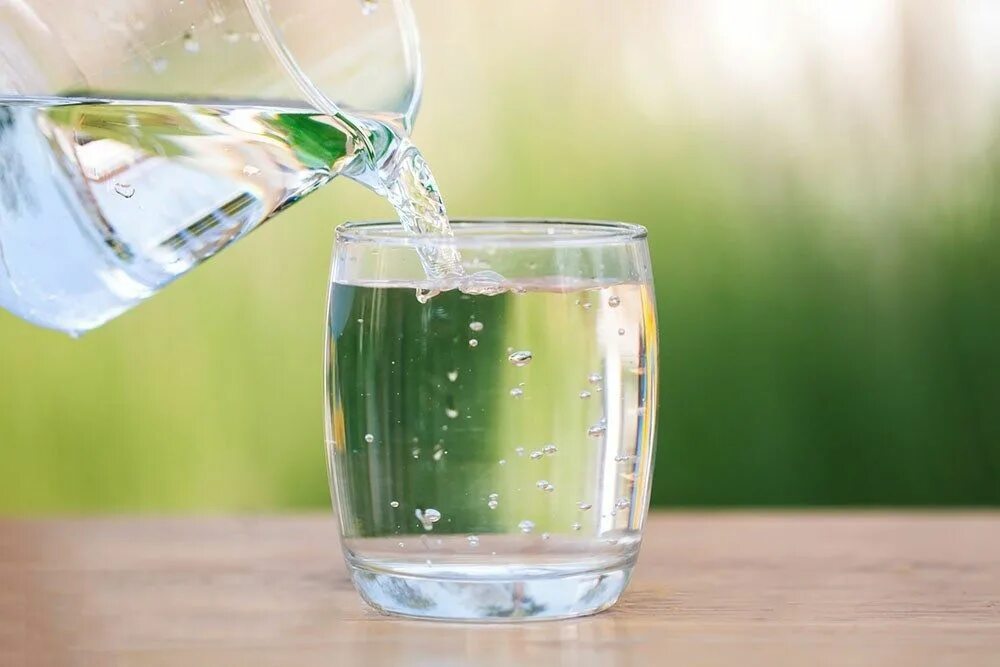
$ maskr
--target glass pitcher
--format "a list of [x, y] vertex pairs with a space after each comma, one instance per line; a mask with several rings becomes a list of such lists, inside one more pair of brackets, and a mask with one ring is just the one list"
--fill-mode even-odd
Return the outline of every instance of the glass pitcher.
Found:
[[340, 173], [371, 185], [370, 170], [406, 136], [420, 100], [421, 74], [415, 22], [408, 0], [108, 0], [97, 4], [55, 0], [0, 0], [0, 307], [36, 324], [75, 334], [97, 327], [150, 295]]

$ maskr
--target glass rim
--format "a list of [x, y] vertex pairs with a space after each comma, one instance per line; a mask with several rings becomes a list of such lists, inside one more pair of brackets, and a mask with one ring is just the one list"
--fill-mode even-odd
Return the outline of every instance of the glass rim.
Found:
[[461, 218], [450, 220], [453, 236], [421, 235], [406, 231], [398, 220], [348, 221], [336, 227], [335, 243], [353, 243], [383, 246], [445, 246], [450, 247], [513, 246], [539, 246], [548, 247], [571, 246], [609, 246], [645, 241], [648, 233], [643, 225], [616, 221], [540, 218]]

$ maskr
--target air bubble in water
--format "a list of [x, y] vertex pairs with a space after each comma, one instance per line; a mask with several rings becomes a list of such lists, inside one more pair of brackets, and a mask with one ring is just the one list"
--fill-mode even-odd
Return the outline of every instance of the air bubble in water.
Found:
[[582, 308], [586, 310], [590, 310], [592, 308], [592, 304], [589, 302], [586, 302], [582, 303]]
[[630, 507], [630, 501], [627, 497], [622, 497], [616, 501], [615, 506], [618, 509], [626, 509]]
[[460, 284], [460, 291], [467, 294], [480, 295], [497, 295], [506, 291], [505, 280], [501, 274], [488, 270], [484, 270], [472, 274], [465, 277]]
[[515, 450], [516, 455], [520, 457], [521, 456], [523, 456], [525, 452], [525, 448], [523, 447], [516, 447]]
[[513, 387], [515, 388], [510, 389], [509, 393], [511, 397], [516, 398], [521, 398], [524, 394], [523, 389], [517, 387]]
[[468, 535], [467, 540], [470, 547], [477, 547], [480, 543], [480, 538], [476, 535]]
[[415, 516], [421, 523], [425, 531], [431, 531], [433, 528], [433, 524], [439, 521], [441, 517], [441, 515], [439, 511], [433, 508], [428, 508], [422, 512], [419, 508], [415, 510]]
[[236, 43], [240, 41], [240, 34], [233, 30], [227, 30], [223, 35], [223, 39], [228, 43], [232, 44]]
[[517, 525], [521, 532], [526, 534], [532, 532], [535, 527], [534, 521], [527, 520], [523, 520]]
[[456, 382], [458, 378], [459, 373], [458, 370], [454, 370], [447, 373], [447, 377], [450, 382]]
[[490, 510], [494, 510], [498, 507], [499, 503], [499, 495], [496, 493], [491, 493], [488, 497], [487, 505]]
[[620, 336], [624, 336], [626, 332], [627, 331], [623, 328], [619, 328], [618, 331], [618, 335]]
[[420, 450], [418, 447], [414, 447], [411, 451], [412, 457], [414, 459], [419, 459], [420, 454]]
[[477, 347], [478, 345], [478, 340], [473, 338], [469, 340], [468, 345], [473, 348]]
[[433, 451], [432, 457], [434, 461], [440, 461], [442, 458], [445, 452], [442, 448], [438, 447]]
[[577, 505], [578, 509], [582, 511], [586, 511], [592, 508], [592, 503], [584, 502], [583, 503], [582, 501], [577, 503]]
[[500, 459], [498, 462], [498, 464], [502, 466], [506, 465], [507, 462], [506, 459]]
[[250, 40], [250, 41], [255, 43], [260, 42], [261, 38], [260, 34], [257, 32], [251, 32], [247, 35]]
[[599, 423], [592, 426], [588, 429], [588, 436], [595, 438], [599, 438], [604, 436], [606, 432], [606, 425], [602, 423]]
[[532, 460], [537, 460], [542, 458], [543, 454], [541, 450], [535, 450], [530, 453], [529, 458]]
[[183, 42], [184, 50], [190, 53], [198, 53], [200, 50], [200, 44], [193, 36], [190, 32], [184, 33]]
[[226, 18], [221, 12], [217, 12], [213, 13], [212, 20], [214, 24], [218, 25], [224, 23]]
[[361, 0], [361, 8], [363, 15], [368, 16], [375, 12], [378, 8], [378, 0]]
[[574, 531], [578, 531], [582, 528], [582, 524], [578, 522], [573, 522], [570, 527]]
[[165, 72], [168, 67], [169, 63], [168, 59], [161, 57], [153, 59], [150, 64], [153, 71], [158, 74]]
[[399, 502], [394, 500], [389, 503], [392, 508], [398, 508], [399, 506]]
[[115, 182], [114, 189], [117, 194], [127, 199], [129, 199], [133, 197], [135, 193], [135, 188], [130, 184], [122, 182]]
[[547, 532], [543, 532], [541, 535], [541, 539], [547, 541], [551, 538], [551, 534]]
[[551, 483], [547, 483], [543, 490], [550, 493], [554, 491], [555, 490], [555, 486]]
[[621, 298], [616, 295], [611, 295], [608, 300], [608, 304], [611, 308], [615, 308], [619, 306], [621, 302]]
[[557, 451], [557, 447], [551, 443], [544, 446], [542, 450], [544, 454], [549, 456], [554, 455]]
[[261, 170], [257, 167], [252, 165], [245, 165], [242, 171], [244, 176], [251, 177], [260, 174]]
[[369, 433], [364, 435], [364, 439], [366, 443], [371, 444], [374, 442], [374, 438], [373, 434]]
[[614, 460], [616, 462], [625, 462], [630, 460], [635, 457], [631, 455], [625, 454], [615, 455]]
[[584, 390], [579, 393], [579, 397], [582, 399], [587, 399], [591, 397], [591, 392], [586, 390]]
[[541, 479], [543, 480], [538, 480], [538, 482], [536, 482], [536, 487], [541, 490], [544, 490], [548, 485], [549, 487], [549, 483], [547, 480]]
[[508, 357], [510, 363], [517, 367], [522, 367], [528, 365], [532, 360], [533, 356], [531, 351], [524, 350], [512, 352]]
[[454, 419], [458, 417], [459, 413], [456, 409], [450, 407], [445, 409], [445, 413], [448, 418]]
[[473, 321], [469, 323], [469, 329], [474, 332], [478, 332], [482, 331], [484, 327], [483, 323], [477, 321]]
[[429, 288], [416, 288], [415, 292], [417, 301], [422, 304], [426, 304], [430, 299], [440, 294], [440, 290]]
[[591, 373], [588, 377], [588, 382], [595, 385], [600, 383], [604, 380], [601, 374], [595, 373]]

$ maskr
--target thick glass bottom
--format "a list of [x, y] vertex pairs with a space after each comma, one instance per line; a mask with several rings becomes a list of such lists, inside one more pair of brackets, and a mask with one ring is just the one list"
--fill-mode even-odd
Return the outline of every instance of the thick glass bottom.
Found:
[[549, 620], [584, 616], [612, 607], [626, 587], [632, 570], [631, 562], [621, 568], [570, 574], [543, 576], [534, 575], [520, 578], [485, 578], [481, 579], [437, 578], [430, 571], [425, 575], [402, 574], [351, 563], [350, 568], [353, 583], [365, 601], [382, 612], [416, 618], [474, 622]]

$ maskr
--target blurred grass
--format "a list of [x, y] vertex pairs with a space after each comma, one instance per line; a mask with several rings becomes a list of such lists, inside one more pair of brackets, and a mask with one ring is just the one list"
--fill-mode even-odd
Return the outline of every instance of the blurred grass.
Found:
[[[825, 167], [820, 149], [800, 148], [822, 167], [807, 171], [794, 154], [734, 142], [723, 112], [712, 122], [666, 108], [662, 116], [637, 115], [627, 103], [596, 85], [554, 90], [527, 68], [509, 65], [482, 104], [455, 104], [451, 89], [430, 87], [415, 137], [427, 156], [455, 217], [536, 216], [625, 219], [650, 228], [661, 331], [661, 401], [654, 503], [677, 505], [803, 504], [1000, 505], [1000, 218], [1000, 126], [991, 141], [945, 169], [930, 160], [904, 178], [884, 179], [865, 156], [879, 151], [868, 145], [843, 167]], [[76, 342], [0, 314], [0, 513], [277, 510], [327, 505], [322, 418], [322, 353], [326, 283], [333, 226], [347, 219], [390, 216], [388, 207], [355, 185], [340, 181], [315, 194], [141, 307]], [[847, 200], [829, 193], [847, 188]]]

